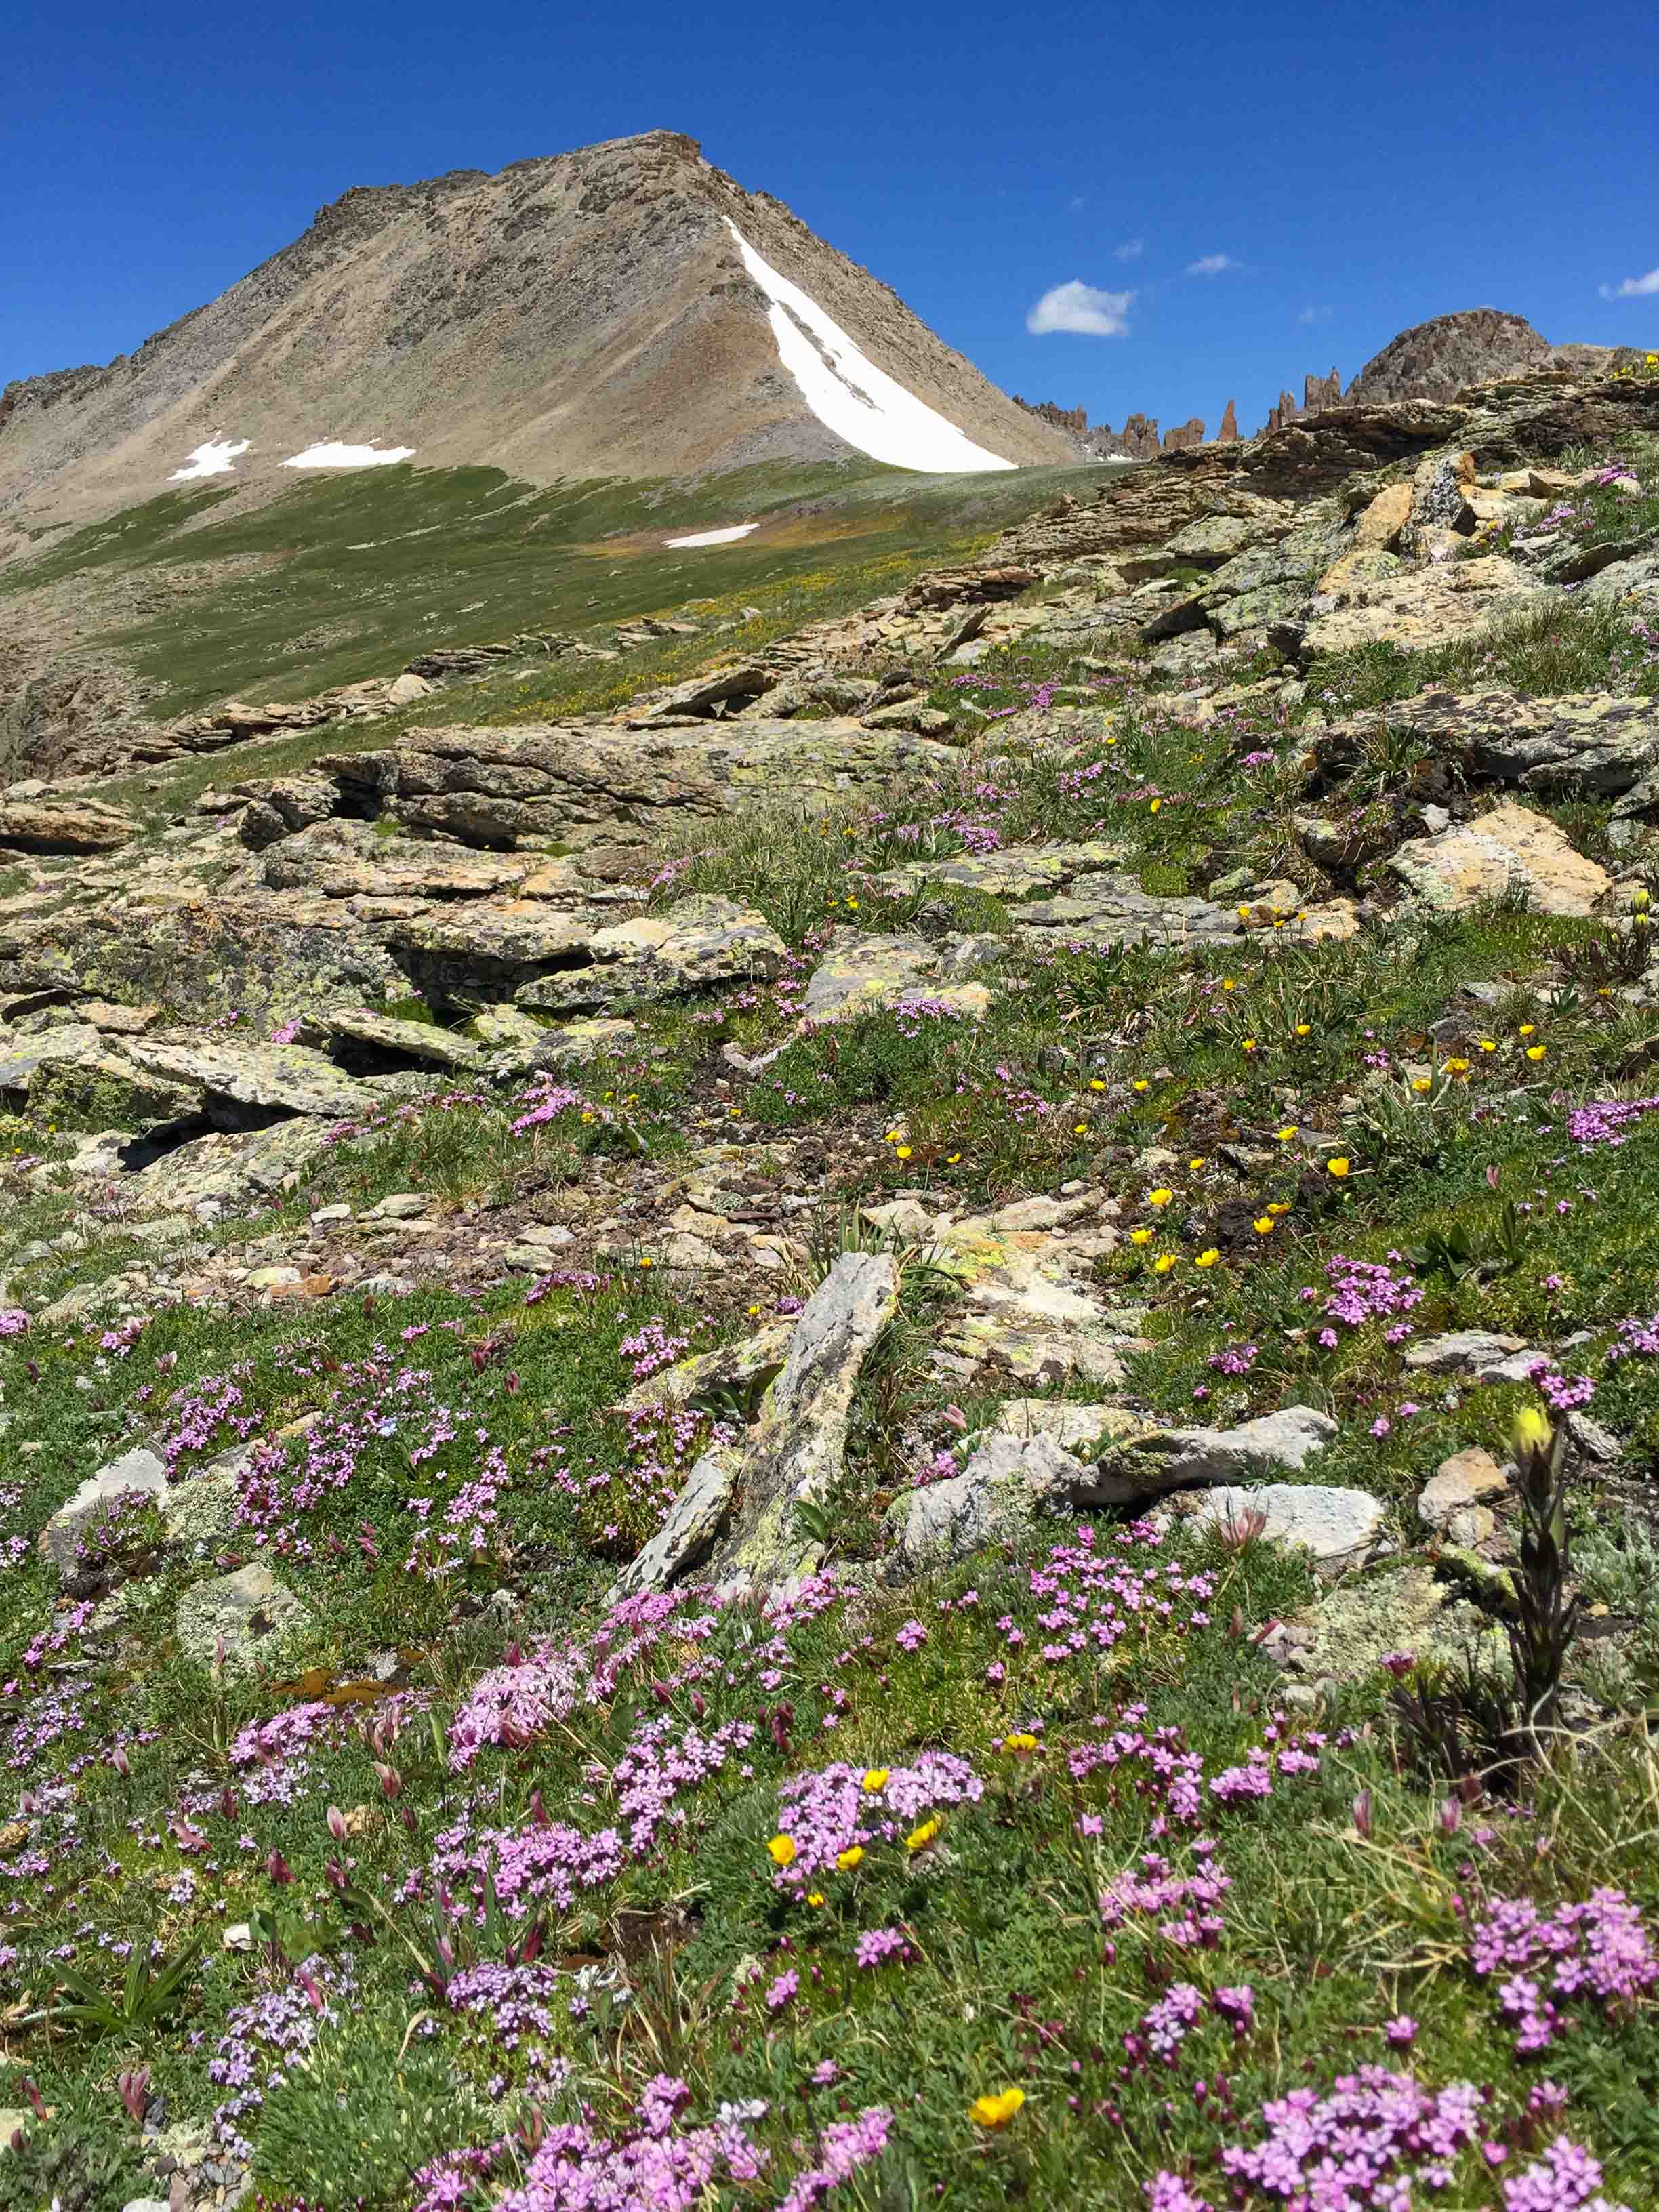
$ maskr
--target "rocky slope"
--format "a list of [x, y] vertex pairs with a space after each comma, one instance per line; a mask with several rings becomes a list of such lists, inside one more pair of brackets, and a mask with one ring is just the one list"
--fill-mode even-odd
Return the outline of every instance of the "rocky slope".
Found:
[[[1646, 2204], [1659, 2038], [1659, 1900], [1650, 1850], [1659, 1354], [1650, 1230], [1658, 1197], [1659, 381], [1547, 374], [1437, 401], [1342, 405], [1239, 447], [1176, 453], [865, 607], [582, 718], [485, 725], [426, 696], [366, 732], [344, 711], [282, 734], [311, 757], [262, 774], [263, 732], [219, 728], [213, 787], [148, 821], [82, 787], [8, 795], [0, 915], [0, 1353], [9, 1469], [0, 1486], [0, 1888], [15, 2006], [8, 2179], [113, 2212], [152, 2192], [198, 2212], [250, 2187], [272, 2204], [534, 2212], [605, 2191], [617, 2206], [1034, 2201], [1265, 2212], [1364, 2131], [1370, 2186], [1408, 2187], [1431, 2128], [1437, 2178], [1471, 2207]], [[100, 2038], [131, 2058], [108, 2094]]]
[[[62, 524], [153, 497], [200, 453], [216, 480], [268, 495], [293, 483], [283, 463], [325, 442], [412, 449], [418, 465], [491, 465], [538, 484], [572, 477], [681, 476], [764, 460], [830, 459], [884, 445], [883, 459], [963, 469], [1067, 458], [1066, 442], [1030, 418], [917, 320], [886, 287], [817, 239], [775, 198], [748, 192], [703, 160], [692, 139], [659, 131], [485, 174], [460, 171], [417, 185], [356, 189], [319, 212], [310, 230], [222, 295], [113, 362], [24, 380], [0, 394], [0, 514]], [[838, 364], [798, 306], [772, 301], [751, 264], [755, 257], [811, 301], [868, 360]], [[780, 354], [781, 343], [823, 365], [818, 412]], [[869, 366], [902, 389], [865, 389]], [[915, 404], [944, 419], [934, 433], [913, 416]]]

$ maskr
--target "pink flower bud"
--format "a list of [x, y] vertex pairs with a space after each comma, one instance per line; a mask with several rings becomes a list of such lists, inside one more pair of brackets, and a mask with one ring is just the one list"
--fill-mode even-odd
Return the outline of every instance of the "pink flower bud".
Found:
[[347, 1832], [344, 1818], [339, 1808], [331, 1804], [326, 1810], [326, 1823], [331, 1835], [337, 1842], [344, 1840]]
[[1353, 1822], [1358, 1833], [1364, 1838], [1369, 1839], [1372, 1833], [1372, 1800], [1369, 1788], [1361, 1790], [1355, 1796], [1352, 1804]]

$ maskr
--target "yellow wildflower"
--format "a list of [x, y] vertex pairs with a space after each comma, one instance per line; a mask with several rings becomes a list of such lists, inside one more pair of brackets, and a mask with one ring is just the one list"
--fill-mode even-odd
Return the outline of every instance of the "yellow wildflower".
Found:
[[1443, 1066], [1443, 1072], [1455, 1075], [1465, 1073], [1469, 1070], [1470, 1063], [1467, 1059], [1460, 1056], [1451, 1056], [1447, 1059]]
[[1271, 1215], [1264, 1215], [1255, 1218], [1253, 1223], [1253, 1228], [1257, 1234], [1265, 1236], [1271, 1233], [1276, 1225], [1274, 1219]]
[[1167, 1187], [1158, 1187], [1147, 1194], [1147, 1203], [1157, 1207], [1160, 1207], [1170, 1203], [1174, 1195], [1172, 1189]]
[[1427, 1094], [1432, 1088], [1431, 1079], [1425, 1076], [1413, 1079], [1411, 1087], [1414, 1092], [1420, 1094]]
[[1159, 1255], [1154, 1262], [1154, 1271], [1161, 1274], [1167, 1273], [1177, 1264], [1178, 1255], [1166, 1253]]
[[781, 1869], [787, 1868], [797, 1856], [797, 1845], [793, 1838], [787, 1834], [780, 1833], [772, 1838], [767, 1846], [769, 1854], [775, 1864]]
[[845, 1871], [853, 1870], [860, 1862], [865, 1854], [862, 1847], [855, 1844], [839, 1853], [836, 1859], [836, 1864], [839, 1869]]
[[874, 1794], [884, 1788], [890, 1778], [890, 1770], [883, 1768], [872, 1768], [864, 1772], [861, 1781], [861, 1788], [866, 1793]]
[[1533, 1035], [1535, 1030], [1535, 1025], [1528, 1022], [1519, 1026], [1518, 1034], [1523, 1037]]
[[1150, 1086], [1147, 1079], [1138, 1079], [1133, 1081], [1133, 1089], [1139, 1093], [1143, 1093], [1148, 1090]]
[[919, 1825], [906, 1838], [906, 1850], [914, 1853], [926, 1848], [934, 1840], [940, 1830], [942, 1823], [939, 1816], [934, 1815]]
[[1024, 2092], [1016, 2087], [1011, 2087], [1000, 2093], [976, 2098], [970, 2108], [970, 2116], [976, 2124], [985, 2128], [1000, 2129], [1008, 2125], [1025, 2102]]
[[1540, 1409], [1528, 1407], [1522, 1410], [1516, 1417], [1513, 1433], [1517, 1453], [1547, 1450], [1551, 1446], [1553, 1437], [1550, 1423]]
[[822, 1908], [826, 1901], [824, 1895], [821, 1893], [813, 1892], [808, 1894], [806, 1900], [808, 1905], [816, 1908]]
[[1037, 1739], [1032, 1733], [1018, 1732], [1009, 1735], [1004, 1739], [1004, 1749], [1018, 1755], [1029, 1755], [1037, 1749]]
[[1297, 1036], [1305, 1036], [1310, 1034], [1311, 1025], [1306, 1023], [1296, 1024], [1295, 1033]]
[[1526, 1048], [1526, 1056], [1531, 1060], [1535, 1062], [1540, 1060], [1546, 1054], [1547, 1048], [1543, 1043]]
[[912, 1157], [912, 1147], [907, 1145], [902, 1145], [896, 1147], [895, 1151], [895, 1158], [899, 1160], [906, 1160]]
[[1297, 1125], [1284, 1125], [1275, 1131], [1275, 1135], [1279, 1141], [1285, 1142], [1295, 1137], [1297, 1133]]
[[1104, 1091], [1106, 1085], [1103, 1081], [1098, 1079], [1091, 1079], [1089, 1088], [1097, 1092]]
[[1217, 1263], [1220, 1256], [1218, 1250], [1215, 1248], [1208, 1248], [1195, 1256], [1194, 1265], [1200, 1268], [1206, 1268]]
[[1350, 1171], [1351, 1161], [1346, 1156], [1335, 1156], [1328, 1159], [1326, 1164], [1328, 1174], [1338, 1179], [1345, 1178]]

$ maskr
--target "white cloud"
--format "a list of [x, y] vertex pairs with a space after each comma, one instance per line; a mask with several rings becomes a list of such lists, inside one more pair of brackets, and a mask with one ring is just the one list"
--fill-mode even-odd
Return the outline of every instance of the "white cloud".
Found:
[[1225, 253], [1214, 253], [1201, 257], [1188, 264], [1186, 273], [1191, 276], [1203, 277], [1212, 277], [1237, 269], [1240, 264]]
[[1122, 262], [1137, 258], [1144, 252], [1146, 240], [1142, 238], [1138, 237], [1124, 241], [1115, 248], [1115, 257]]
[[1127, 330], [1126, 313], [1135, 295], [1132, 291], [1115, 292], [1097, 289], [1075, 279], [1051, 289], [1032, 307], [1026, 319], [1026, 329], [1036, 336], [1056, 331], [1104, 337], [1125, 335]]
[[1605, 300], [1621, 298], [1647, 297], [1659, 295], [1659, 266], [1639, 276], [1626, 278], [1616, 286], [1603, 284], [1599, 288], [1601, 296]]
[[1297, 323], [1304, 325], [1314, 325], [1329, 319], [1332, 311], [1330, 307], [1323, 306], [1306, 306], [1300, 310], [1297, 317]]

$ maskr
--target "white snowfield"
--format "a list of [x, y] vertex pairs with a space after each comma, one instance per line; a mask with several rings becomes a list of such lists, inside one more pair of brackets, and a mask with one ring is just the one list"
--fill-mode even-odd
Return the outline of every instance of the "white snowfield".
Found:
[[410, 458], [416, 449], [405, 447], [379, 448], [374, 444], [347, 444], [336, 440], [316, 443], [282, 463], [283, 466], [291, 468], [344, 468], [397, 463]]
[[747, 522], [701, 533], [672, 538], [663, 542], [667, 548], [679, 549], [728, 544], [742, 539], [759, 526], [757, 522]]
[[193, 450], [185, 465], [173, 471], [169, 480], [177, 482], [195, 480], [232, 472], [234, 460], [249, 449], [251, 442], [247, 438], [236, 441], [216, 435]]
[[880, 370], [806, 294], [769, 265], [726, 218], [750, 275], [769, 297], [769, 318], [781, 356], [816, 417], [853, 447], [890, 465], [934, 474], [1012, 469], [1017, 465], [973, 443], [962, 431]]

